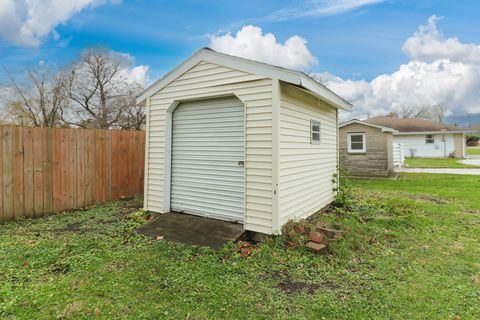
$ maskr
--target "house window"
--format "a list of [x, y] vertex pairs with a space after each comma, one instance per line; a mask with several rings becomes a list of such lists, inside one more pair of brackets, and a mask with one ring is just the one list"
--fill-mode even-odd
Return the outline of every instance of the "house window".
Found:
[[366, 148], [365, 133], [348, 133], [348, 152], [351, 153], [364, 153], [366, 152]]
[[433, 144], [435, 143], [434, 136], [435, 135], [426, 135], [425, 138], [426, 144]]
[[311, 136], [310, 134], [311, 140], [311, 144], [319, 144], [320, 142], [320, 132], [321, 126], [320, 121], [311, 120], [311, 131], [310, 129]]

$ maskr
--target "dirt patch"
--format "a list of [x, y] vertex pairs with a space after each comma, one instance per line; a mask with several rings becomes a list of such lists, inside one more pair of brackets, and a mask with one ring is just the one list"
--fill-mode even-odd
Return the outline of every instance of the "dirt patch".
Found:
[[419, 198], [419, 199], [424, 201], [433, 203], [438, 204], [449, 204], [447, 203], [451, 202], [446, 199], [429, 195], [421, 195], [417, 197]]
[[316, 290], [321, 289], [325, 290], [332, 291], [340, 289], [340, 286], [332, 282], [327, 281], [320, 283], [315, 283], [313, 284], [301, 281], [294, 281], [290, 279], [287, 279], [282, 281], [277, 284], [277, 288], [283, 292], [289, 294], [297, 294], [303, 292], [310, 294], [315, 294]]
[[339, 285], [333, 282], [329, 281], [324, 281], [320, 283], [308, 283], [304, 281], [298, 281], [292, 280], [288, 273], [282, 273], [284, 274], [276, 273], [272, 274], [274, 275], [266, 276], [272, 278], [278, 282], [276, 287], [283, 292], [289, 294], [298, 294], [302, 292], [306, 292], [308, 294], [313, 294], [319, 289], [323, 289], [329, 291], [341, 289]]
[[87, 230], [81, 228], [81, 224], [77, 222], [69, 224], [66, 227], [62, 228], [58, 228], [50, 230], [43, 230], [55, 233], [63, 233], [68, 232], [79, 233], [83, 233]]
[[296, 294], [304, 291], [308, 293], [309, 294], [314, 294], [316, 290], [320, 288], [321, 286], [317, 284], [309, 284], [305, 282], [297, 281], [293, 281], [289, 279], [279, 283], [277, 286], [280, 290], [288, 294]]
[[121, 206], [118, 213], [121, 215], [127, 215], [135, 211], [139, 210], [143, 208], [143, 201], [140, 199], [132, 199]]

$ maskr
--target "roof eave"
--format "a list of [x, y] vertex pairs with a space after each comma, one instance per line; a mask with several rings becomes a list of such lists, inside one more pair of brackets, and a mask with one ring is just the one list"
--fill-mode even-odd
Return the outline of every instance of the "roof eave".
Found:
[[316, 95], [320, 99], [329, 103], [340, 109], [346, 111], [351, 112], [353, 105], [336, 94], [332, 91], [316, 81], [310, 78], [303, 74], [300, 74], [300, 85]]
[[355, 119], [354, 119], [347, 122], [340, 124], [339, 127], [341, 128], [355, 123], [371, 127], [379, 129], [381, 129], [383, 133], [384, 132], [398, 133], [399, 131], [395, 129], [378, 125], [373, 124], [363, 121]]
[[137, 104], [141, 103], [146, 99], [157, 92], [180, 76], [182, 74], [192, 68], [201, 61], [206, 61], [232, 67], [252, 74], [256, 74], [268, 78], [275, 78], [281, 81], [300, 86], [306, 89], [313, 95], [340, 109], [347, 111], [351, 111], [352, 105], [321, 84], [311, 79], [300, 72], [270, 65], [263, 63], [229, 55], [217, 52], [207, 48], [202, 48], [196, 52], [189, 58], [166, 74], [165, 76], [158, 80], [142, 92], [137, 98]]
[[474, 133], [478, 131], [474, 130], [463, 130], [449, 131], [445, 130], [441, 131], [438, 130], [434, 131], [416, 131], [412, 132], [398, 131], [397, 135], [409, 135], [428, 134], [439, 134], [452, 133], [450, 134], [457, 133]]

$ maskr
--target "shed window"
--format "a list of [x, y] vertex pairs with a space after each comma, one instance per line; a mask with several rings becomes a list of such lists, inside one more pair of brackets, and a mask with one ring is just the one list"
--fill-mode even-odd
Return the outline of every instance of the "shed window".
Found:
[[311, 143], [314, 144], [319, 144], [320, 142], [320, 134], [321, 126], [320, 121], [312, 120], [311, 121], [311, 132], [310, 130], [311, 136]]
[[349, 133], [348, 136], [348, 152], [351, 153], [362, 153], [366, 152], [365, 134], [363, 133]]
[[426, 135], [425, 138], [426, 144], [433, 144], [435, 143], [434, 136], [434, 135], [429, 134], [431, 135]]

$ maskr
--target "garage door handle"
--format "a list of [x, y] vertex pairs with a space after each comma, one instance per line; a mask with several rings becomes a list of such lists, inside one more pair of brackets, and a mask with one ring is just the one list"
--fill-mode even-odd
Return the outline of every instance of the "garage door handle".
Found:
[[238, 161], [238, 165], [244, 167], [244, 161]]

